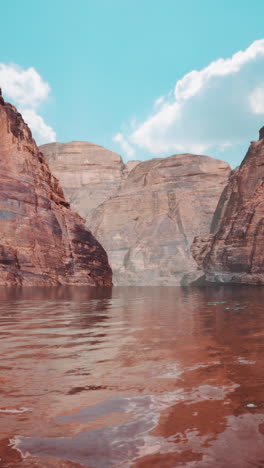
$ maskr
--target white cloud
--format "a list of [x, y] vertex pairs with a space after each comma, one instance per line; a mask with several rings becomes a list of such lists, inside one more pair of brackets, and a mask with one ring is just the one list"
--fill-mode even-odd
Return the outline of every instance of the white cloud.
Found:
[[154, 104], [154, 108], [156, 108], [160, 106], [164, 103], [165, 99], [165, 96], [161, 96], [155, 100]]
[[249, 96], [249, 100], [252, 112], [256, 114], [264, 114], [264, 87], [260, 87], [260, 88], [255, 89], [251, 95]]
[[56, 134], [54, 130], [44, 122], [43, 118], [40, 115], [36, 114], [35, 110], [31, 109], [28, 109], [24, 110], [23, 115], [25, 121], [29, 126], [33, 134], [39, 145], [47, 142], [51, 142], [56, 141]]
[[175, 90], [175, 98], [179, 101], [187, 99], [193, 96], [206, 86], [212, 78], [221, 77], [240, 72], [242, 66], [249, 62], [254, 60], [259, 56], [264, 56], [264, 39], [253, 42], [245, 51], [240, 51], [235, 54], [229, 59], [225, 59], [221, 58], [213, 62], [199, 72], [195, 70], [185, 75], [182, 80], [180, 80], [176, 83]]
[[135, 153], [135, 151], [133, 147], [127, 141], [122, 133], [118, 133], [113, 137], [113, 141], [119, 143], [120, 146], [122, 150], [126, 155], [128, 159], [133, 157]]
[[129, 144], [154, 154], [166, 155], [173, 152], [218, 153], [227, 151], [231, 155], [233, 148], [246, 142], [256, 135], [259, 127], [264, 124], [264, 39], [253, 42], [246, 50], [237, 52], [230, 58], [225, 59], [221, 58], [211, 63], [200, 71], [194, 70], [187, 74], [175, 84], [174, 92], [157, 99], [154, 103], [155, 112], [143, 122], [123, 137]]
[[23, 69], [17, 65], [7, 65], [0, 62], [0, 86], [2, 90], [4, 98], [9, 101], [17, 107], [30, 127], [33, 135], [39, 145], [40, 144], [55, 141], [56, 135], [53, 129], [45, 123], [42, 117], [37, 113], [37, 109], [40, 104], [47, 99], [50, 92], [50, 87], [33, 67], [27, 69]]
[[41, 77], [33, 67], [24, 70], [16, 65], [6, 65], [0, 63], [0, 80], [2, 88], [7, 98], [9, 98], [16, 102], [17, 105], [25, 107], [36, 107], [39, 103], [47, 98], [50, 91], [50, 87]]

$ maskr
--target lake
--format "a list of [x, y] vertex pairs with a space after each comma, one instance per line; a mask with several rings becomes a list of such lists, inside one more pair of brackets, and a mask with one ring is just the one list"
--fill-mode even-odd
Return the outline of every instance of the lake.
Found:
[[241, 468], [264, 467], [264, 287], [213, 285], [199, 288], [160, 287], [68, 288], [0, 288], [0, 331], [1, 335], [0, 388], [0, 467], [133, 468]]

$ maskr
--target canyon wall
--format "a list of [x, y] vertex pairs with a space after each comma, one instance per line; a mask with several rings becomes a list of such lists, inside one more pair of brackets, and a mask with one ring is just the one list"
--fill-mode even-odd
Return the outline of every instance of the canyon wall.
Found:
[[49, 168], [31, 135], [30, 130], [14, 106], [5, 102], [0, 94], [0, 218], [1, 222], [0, 237], [0, 285], [48, 285], [71, 284], [102, 285], [111, 285], [112, 274], [105, 251], [85, 226], [82, 218], [71, 211], [58, 181], [51, 173]]
[[87, 218], [92, 230], [107, 251], [114, 276], [114, 284], [127, 285], [173, 285], [186, 284], [198, 278], [201, 274], [191, 255], [190, 248], [195, 235], [204, 235], [209, 233], [211, 221], [221, 193], [228, 180], [230, 169], [227, 163], [209, 157], [189, 154], [183, 154], [160, 159], [154, 159], [140, 163], [131, 171], [119, 190], [118, 194], [101, 204], [93, 213], [92, 219]]
[[72, 208], [84, 218], [91, 214], [93, 210], [106, 200], [115, 195], [118, 191], [122, 181], [133, 167], [139, 162], [137, 161], [132, 161], [125, 165], [122, 160], [121, 156], [103, 147], [87, 142], [74, 141], [67, 143], [51, 143], [40, 146], [40, 150], [43, 154], [53, 173], [60, 181], [66, 198], [69, 202]]
[[211, 281], [258, 284], [264, 284], [264, 154], [264, 127], [260, 130], [259, 141], [252, 142], [246, 155], [239, 168], [234, 171], [227, 186], [222, 195], [215, 213], [210, 236], [206, 238], [200, 237], [195, 238], [192, 248], [193, 255], [197, 262], [204, 269], [206, 280]]
[[114, 276], [114, 284], [127, 285], [170, 285], [187, 283], [202, 275], [190, 252], [190, 247], [195, 235], [208, 235], [213, 215], [221, 193], [227, 182], [230, 172], [228, 164], [210, 157], [187, 154], [155, 159], [143, 162], [131, 161], [125, 165], [120, 156], [99, 146], [84, 142], [73, 142], [65, 144], [55, 143], [41, 146], [42, 151], [52, 170], [59, 178], [73, 208], [86, 218], [87, 224], [95, 236], [107, 251]]

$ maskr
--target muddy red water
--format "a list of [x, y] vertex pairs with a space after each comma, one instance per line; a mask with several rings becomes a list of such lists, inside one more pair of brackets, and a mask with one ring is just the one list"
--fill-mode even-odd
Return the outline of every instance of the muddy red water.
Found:
[[153, 468], [187, 467], [192, 468], [241, 468], [264, 467], [264, 288], [214, 286], [202, 288], [136, 288], [90, 289], [84, 288], [0, 289], [0, 331], [1, 335], [0, 388], [0, 467], [26, 467]]

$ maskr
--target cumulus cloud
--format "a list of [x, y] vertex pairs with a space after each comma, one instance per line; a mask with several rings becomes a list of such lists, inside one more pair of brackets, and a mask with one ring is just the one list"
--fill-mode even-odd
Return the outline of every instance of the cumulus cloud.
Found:
[[23, 113], [24, 120], [26, 121], [30, 128], [35, 138], [39, 145], [48, 142], [56, 141], [56, 134], [54, 130], [44, 122], [43, 118], [34, 111], [36, 110], [30, 109], [25, 109]]
[[264, 125], [264, 39], [253, 42], [246, 50], [237, 52], [230, 58], [225, 59], [221, 58], [211, 63], [200, 71], [194, 70], [184, 76], [176, 82], [173, 93], [169, 92], [167, 97], [158, 98], [154, 103], [154, 112], [143, 122], [123, 137], [130, 146], [146, 151], [152, 154], [166, 154], [174, 152], [214, 153], [222, 153], [227, 151], [232, 155], [233, 148], [246, 142], [256, 135], [259, 126]]
[[4, 97], [17, 107], [32, 130], [32, 133], [38, 144], [50, 142], [56, 140], [56, 135], [54, 130], [45, 123], [43, 119], [37, 112], [39, 105], [47, 99], [50, 92], [50, 87], [33, 67], [31, 67], [25, 70], [16, 65], [9, 65], [0, 63], [0, 84]]

